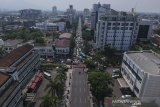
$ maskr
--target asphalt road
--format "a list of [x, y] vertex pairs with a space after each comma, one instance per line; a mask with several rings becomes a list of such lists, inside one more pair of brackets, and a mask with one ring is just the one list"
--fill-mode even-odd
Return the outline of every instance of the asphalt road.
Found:
[[[83, 68], [73, 68], [73, 77], [72, 81], [71, 96], [71, 100], [70, 104], [71, 102], [70, 106], [71, 105], [70, 107], [90, 107], [90, 100], [88, 87], [87, 82], [87, 75], [84, 73]], [[81, 72], [80, 74], [78, 73]]]

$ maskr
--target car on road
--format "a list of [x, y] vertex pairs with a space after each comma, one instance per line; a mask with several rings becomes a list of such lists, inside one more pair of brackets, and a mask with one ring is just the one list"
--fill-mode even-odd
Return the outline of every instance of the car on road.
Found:
[[129, 95], [122, 95], [121, 99], [122, 97], [122, 99], [131, 98], [133, 96]]

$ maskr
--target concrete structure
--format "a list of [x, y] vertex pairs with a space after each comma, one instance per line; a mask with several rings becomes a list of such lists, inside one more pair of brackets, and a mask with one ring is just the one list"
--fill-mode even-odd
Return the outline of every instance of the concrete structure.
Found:
[[54, 6], [52, 8], [52, 13], [54, 17], [58, 15], [57, 8], [58, 7]]
[[52, 45], [36, 45], [35, 44], [34, 49], [37, 50], [41, 58], [46, 58], [44, 59], [50, 58], [54, 58], [55, 51], [54, 50]]
[[65, 38], [63, 38], [55, 40], [55, 55], [58, 57], [63, 58], [67, 58], [69, 54], [70, 50], [70, 40]]
[[74, 22], [76, 11], [77, 10], [73, 9], [73, 5], [71, 5], [70, 4], [69, 9], [66, 10], [66, 14], [71, 25], [74, 23]]
[[99, 19], [97, 23], [96, 33], [95, 36], [96, 48], [100, 48], [105, 49], [103, 48], [107, 45], [111, 45], [110, 46], [115, 48], [120, 51], [123, 50], [128, 50], [131, 45], [136, 41], [136, 27], [137, 17], [133, 13], [119, 12], [112, 9], [110, 9], [109, 13], [108, 13], [104, 15], [99, 16]]
[[96, 25], [101, 15], [103, 15], [108, 14], [108, 13], [110, 10], [110, 4], [103, 4], [97, 3], [99, 4], [93, 4], [93, 9], [91, 15], [91, 29], [95, 29], [94, 30], [96, 29]]
[[90, 11], [88, 8], [85, 8], [83, 12], [83, 19], [88, 18], [90, 18], [90, 14], [91, 16]]
[[144, 19], [139, 19], [138, 22], [138, 28], [137, 26], [138, 30], [137, 28], [138, 33], [137, 36], [137, 40], [146, 41], [150, 40], [151, 35], [152, 37], [153, 31], [152, 27], [153, 25], [153, 21], [152, 20]]
[[40, 18], [42, 14], [41, 10], [31, 9], [26, 9], [18, 11], [20, 12], [21, 18], [28, 19], [35, 19]]
[[130, 88], [141, 101], [149, 103], [155, 101], [160, 107], [160, 84], [159, 86], [160, 78], [160, 55], [152, 51], [128, 51], [130, 52], [125, 52], [123, 58], [121, 70], [122, 75], [128, 84]]
[[27, 44], [27, 45], [22, 46], [17, 48], [7, 55], [0, 59], [0, 103], [1, 107], [24, 107], [23, 101], [23, 97], [22, 92], [23, 88], [25, 87], [28, 82], [32, 77], [37, 70], [37, 69], [40, 64], [40, 58], [38, 52], [33, 49], [33, 46]]
[[17, 48], [20, 46], [21, 46], [21, 45], [23, 41], [22, 39], [15, 39], [13, 40], [9, 39], [5, 41], [4, 40], [3, 48], [7, 53], [8, 51], [8, 53]]
[[44, 22], [40, 23], [36, 23], [36, 28], [42, 31], [49, 32], [63, 31], [65, 30], [65, 22], [49, 23], [47, 22]]
[[156, 46], [160, 48], [160, 36], [158, 34], [154, 34], [151, 38], [151, 43]]

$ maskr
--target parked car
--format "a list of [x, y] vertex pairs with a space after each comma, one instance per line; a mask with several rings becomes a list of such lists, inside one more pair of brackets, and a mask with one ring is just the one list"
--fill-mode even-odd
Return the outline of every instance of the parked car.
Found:
[[129, 98], [131, 98], [131, 95], [122, 95], [123, 100], [124, 99]]
[[120, 73], [120, 70], [119, 69], [115, 69], [114, 71], [113, 69], [113, 73]]
[[116, 74], [112, 75], [112, 79], [113, 77], [115, 79], [120, 77], [120, 75]]

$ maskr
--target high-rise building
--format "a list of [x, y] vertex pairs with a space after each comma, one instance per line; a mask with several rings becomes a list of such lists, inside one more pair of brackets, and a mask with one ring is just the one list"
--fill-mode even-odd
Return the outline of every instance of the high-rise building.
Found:
[[137, 28], [136, 29], [137, 16], [131, 13], [121, 12], [116, 11], [112, 9], [110, 9], [109, 13], [104, 15], [99, 16], [99, 19], [97, 23], [96, 34], [95, 33], [96, 48], [100, 48], [105, 49], [103, 48], [107, 45], [111, 45], [110, 46], [115, 48], [120, 51], [121, 50], [128, 50], [129, 48], [133, 43], [136, 37], [135, 32]]
[[143, 41], [147, 41], [150, 40], [151, 37], [153, 33], [152, 25], [153, 27], [153, 21], [146, 19], [139, 19], [137, 25], [138, 23], [138, 28], [137, 32], [138, 30], [137, 35], [137, 40]]
[[91, 15], [91, 28], [95, 30], [96, 29], [96, 25], [100, 17], [101, 16], [109, 13], [110, 9], [110, 4], [103, 4], [97, 3], [99, 4], [93, 4], [93, 7]]
[[71, 25], [72, 25], [76, 16], [75, 17], [76, 11], [77, 10], [73, 9], [73, 5], [71, 5], [70, 5], [68, 10], [67, 8], [66, 14], [68, 17], [68, 19]]
[[84, 20], [85, 18], [89, 18], [90, 16], [90, 10], [87, 8], [85, 8], [83, 12], [83, 16]]
[[53, 16], [57, 16], [58, 15], [57, 8], [58, 7], [54, 6], [52, 8], [52, 12]]
[[40, 17], [41, 17], [42, 13], [41, 10], [31, 9], [23, 9], [25, 10], [20, 10], [20, 12], [21, 18], [28, 19], [36, 19]]

